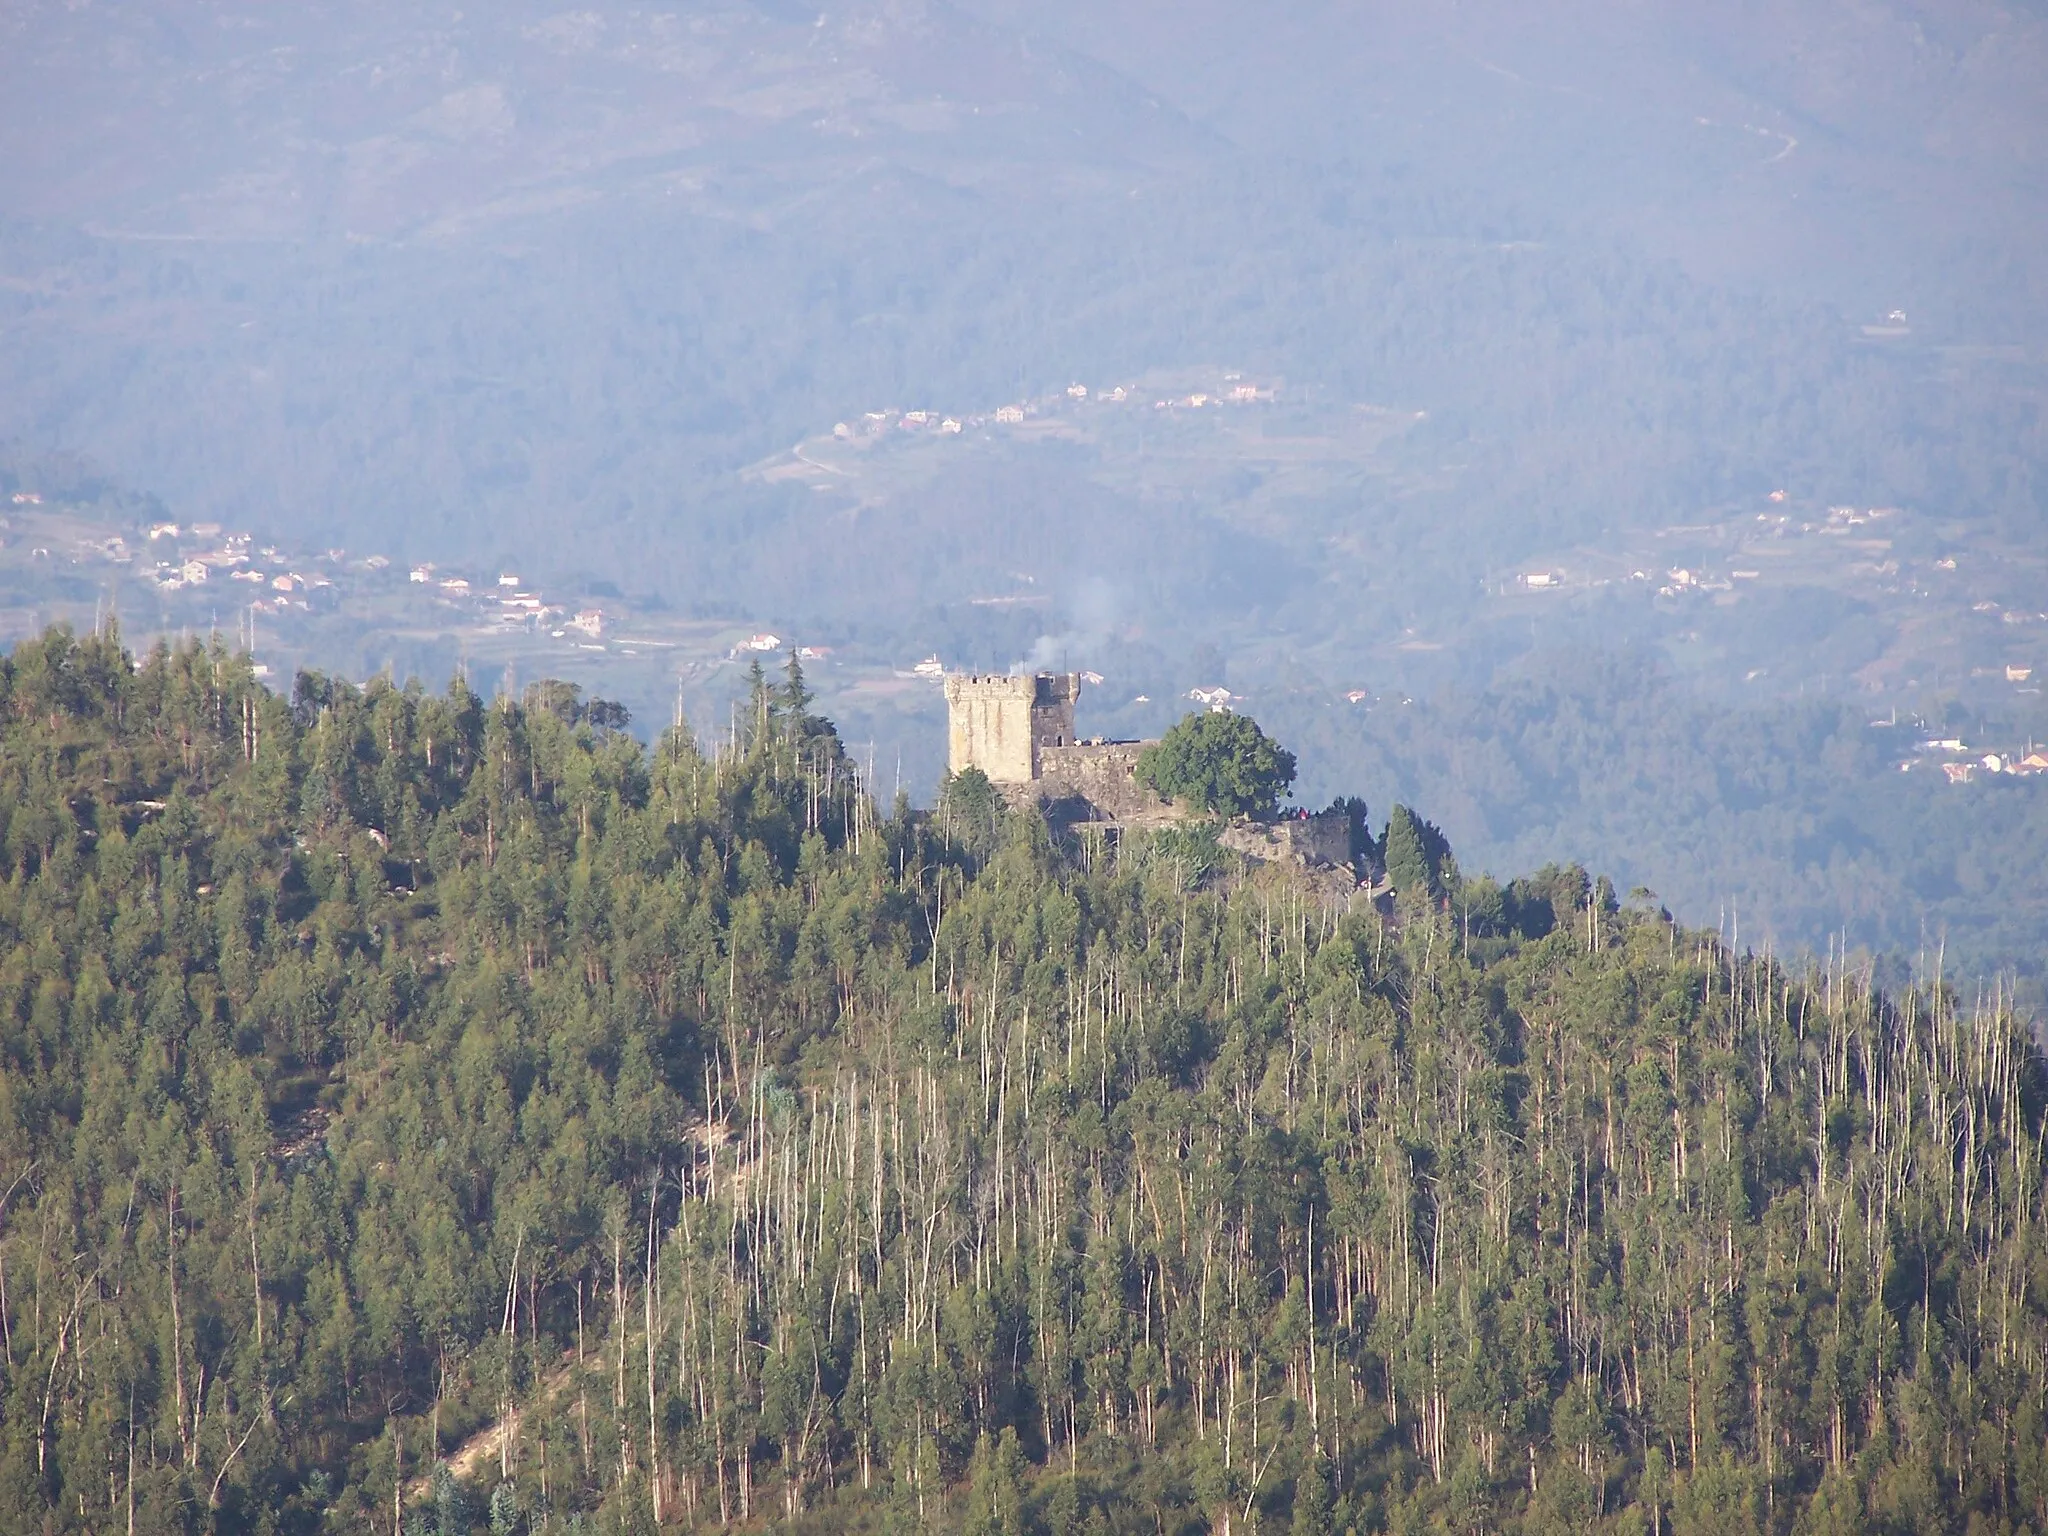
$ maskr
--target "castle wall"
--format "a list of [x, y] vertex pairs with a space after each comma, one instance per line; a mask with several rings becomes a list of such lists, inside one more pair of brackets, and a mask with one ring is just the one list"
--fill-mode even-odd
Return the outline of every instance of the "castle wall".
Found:
[[948, 769], [955, 773], [977, 767], [996, 783], [1028, 782], [1033, 778], [1029, 678], [947, 676], [945, 680], [949, 727]]
[[1093, 817], [1134, 824], [1169, 822], [1180, 819], [1180, 811], [1135, 778], [1137, 760], [1147, 742], [1093, 742], [1084, 744], [1052, 747], [1041, 750], [1040, 788], [1047, 799], [1084, 799], [1093, 809]]
[[1026, 784], [1038, 779], [1041, 752], [1074, 742], [1074, 712], [1081, 686], [1077, 674], [1042, 674], [1027, 676], [950, 674], [944, 679], [949, 721], [948, 750], [949, 770], [956, 773], [975, 766], [997, 784]]

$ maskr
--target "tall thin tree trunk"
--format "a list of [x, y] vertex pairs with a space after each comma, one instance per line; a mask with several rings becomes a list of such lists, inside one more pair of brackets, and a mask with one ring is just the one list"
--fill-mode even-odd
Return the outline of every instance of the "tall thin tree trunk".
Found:
[[647, 1374], [647, 1415], [652, 1517], [658, 1527], [663, 1522], [664, 1512], [657, 1416], [656, 1359], [656, 1330], [657, 1324], [655, 1280], [659, 1257], [659, 1241], [656, 1220], [656, 1208], [660, 1174], [658, 1170], [651, 1183], [647, 1238], [646, 1273], [643, 1288], [644, 1326]]
[[613, 1317], [616, 1336], [615, 1397], [614, 1408], [619, 1437], [620, 1481], [622, 1489], [630, 1479], [632, 1470], [631, 1437], [626, 1410], [625, 1371], [626, 1330], [623, 1295], [622, 1262], [622, 1231], [614, 1230], [614, 1302]]
[[187, 1467], [196, 1466], [196, 1449], [188, 1409], [188, 1399], [183, 1360], [182, 1318], [177, 1269], [176, 1185], [174, 1180], [166, 1192], [168, 1243], [167, 1267], [173, 1327], [174, 1389], [178, 1430]]

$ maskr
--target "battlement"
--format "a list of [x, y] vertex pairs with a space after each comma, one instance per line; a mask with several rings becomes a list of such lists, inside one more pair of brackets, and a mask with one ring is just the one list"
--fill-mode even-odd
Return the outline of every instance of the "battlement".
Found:
[[1074, 715], [1082, 684], [1078, 673], [1040, 673], [1035, 675], [949, 674], [944, 679], [949, 725], [949, 770], [955, 773], [977, 767], [993, 782], [1000, 784], [1032, 783], [1040, 777], [1042, 751], [1075, 743]]

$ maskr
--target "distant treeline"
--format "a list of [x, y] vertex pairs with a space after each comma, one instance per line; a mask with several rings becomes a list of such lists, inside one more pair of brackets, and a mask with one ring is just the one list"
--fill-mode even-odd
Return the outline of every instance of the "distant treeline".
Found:
[[1319, 698], [1276, 699], [1267, 714], [1300, 749], [1306, 791], [1329, 794], [1347, 775], [1429, 807], [1473, 865], [1512, 868], [1578, 856], [1609, 870], [1622, 886], [1650, 885], [1672, 909], [1752, 946], [1794, 951], [1857, 950], [1880, 958], [1888, 977], [1945, 972], [1971, 987], [2013, 977], [2037, 1006], [2043, 1002], [2044, 944], [2048, 938], [2048, 782], [2008, 779], [1951, 787], [1933, 762], [1903, 774], [1930, 729], [1984, 742], [1984, 750], [2048, 736], [2048, 712], [2001, 722], [1987, 739], [1976, 712], [1872, 726], [1869, 709], [1837, 698], [1735, 707], [1677, 679], [1643, 655], [1595, 651], [1525, 657], [1486, 687], [1447, 688], [1409, 704], [1388, 698], [1367, 713]]

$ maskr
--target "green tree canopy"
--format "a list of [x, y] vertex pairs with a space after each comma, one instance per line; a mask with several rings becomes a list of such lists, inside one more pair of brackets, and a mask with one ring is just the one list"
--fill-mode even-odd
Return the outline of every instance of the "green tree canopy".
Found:
[[941, 817], [885, 816], [797, 686], [705, 753], [680, 725], [652, 749], [567, 714], [580, 696], [545, 683], [526, 701], [304, 675], [298, 712], [215, 639], [149, 653], [53, 630], [0, 662], [0, 1533], [194, 1533], [912, 1530], [943, 1536], [1230, 1530], [2048, 1531], [2047, 1317], [2039, 1265], [2048, 1074], [2032, 1019], [1946, 984], [1888, 996], [1855, 968], [1799, 971], [1682, 928], [1576, 864], [1465, 882], [1427, 821], [1397, 809], [1387, 844], [1403, 901], [1334, 911], [1287, 867], [1199, 884], [1188, 873], [1214, 825], [1188, 826], [1113, 855], [1056, 838], [972, 770], [947, 781]]
[[1432, 899], [1441, 899], [1456, 882], [1455, 867], [1447, 840], [1439, 829], [1404, 805], [1394, 805], [1385, 837], [1385, 864], [1388, 877], [1397, 893], [1406, 894], [1419, 892]]
[[1250, 717], [1224, 712], [1189, 713], [1139, 757], [1138, 778], [1170, 800], [1187, 802], [1203, 810], [1228, 815], [1271, 816], [1296, 775], [1295, 755], [1269, 738]]
[[1004, 804], [1000, 792], [980, 768], [971, 766], [955, 774], [947, 775], [940, 785], [939, 816], [942, 829], [973, 854], [984, 857], [998, 842]]

